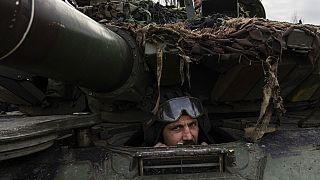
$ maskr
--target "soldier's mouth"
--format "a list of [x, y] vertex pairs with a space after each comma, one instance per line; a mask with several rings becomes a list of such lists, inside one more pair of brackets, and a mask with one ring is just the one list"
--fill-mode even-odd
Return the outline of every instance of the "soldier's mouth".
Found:
[[178, 146], [185, 145], [196, 145], [196, 143], [192, 140], [188, 140], [186, 141], [178, 142], [177, 144]]

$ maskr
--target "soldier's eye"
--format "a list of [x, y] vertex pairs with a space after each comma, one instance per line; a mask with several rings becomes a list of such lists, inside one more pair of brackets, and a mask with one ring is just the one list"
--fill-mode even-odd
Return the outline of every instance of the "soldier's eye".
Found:
[[183, 126], [181, 125], [176, 125], [178, 126], [174, 126], [171, 130], [177, 131], [183, 128]]
[[196, 127], [197, 126], [197, 122], [193, 122], [188, 125], [188, 126], [192, 128], [192, 127]]

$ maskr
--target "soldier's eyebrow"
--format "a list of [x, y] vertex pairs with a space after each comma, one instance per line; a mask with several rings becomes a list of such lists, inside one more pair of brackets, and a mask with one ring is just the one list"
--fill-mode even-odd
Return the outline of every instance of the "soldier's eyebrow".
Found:
[[173, 122], [175, 123], [171, 123], [166, 126], [170, 128], [173, 127], [178, 126], [180, 126], [178, 125], [183, 126], [181, 123]]
[[197, 119], [189, 119], [192, 121], [187, 124], [191, 123], [198, 122]]
[[[183, 126], [186, 124], [183, 123], [173, 122], [169, 124], [166, 126], [168, 127]], [[193, 123], [197, 123], [198, 122], [197, 119], [191, 119], [190, 118], [191, 122], [188, 122], [187, 125], [189, 125]]]
[[191, 121], [193, 122], [189, 122], [188, 125], [195, 124], [197, 124], [197, 121]]

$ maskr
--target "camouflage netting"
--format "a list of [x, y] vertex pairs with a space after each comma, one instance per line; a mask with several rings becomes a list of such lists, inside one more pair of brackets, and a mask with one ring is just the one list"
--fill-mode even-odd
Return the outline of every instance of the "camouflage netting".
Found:
[[253, 18], [235, 18], [223, 20], [220, 18], [208, 18], [199, 25], [199, 29], [191, 30], [190, 23], [184, 22], [160, 25], [150, 25], [140, 28], [134, 28], [134, 33], [137, 37], [138, 44], [143, 45], [145, 41], [152, 43], [165, 44], [165, 48], [169, 48], [178, 47], [182, 53], [188, 56], [193, 61], [199, 61], [202, 56], [209, 54], [218, 54], [222, 56], [228, 54], [237, 54], [241, 60], [256, 62], [261, 62], [266, 60], [270, 56], [281, 58], [283, 47], [285, 44], [285, 39], [293, 29], [299, 29], [315, 38], [312, 51], [309, 54], [309, 59], [313, 64], [319, 56], [319, 33], [317, 27], [306, 25], [296, 25], [288, 23], [283, 23]]
[[[176, 8], [172, 6], [164, 6], [158, 3], [151, 1], [138, 1], [132, 0], [134, 1], [121, 2], [123, 1], [115, 1], [103, 2], [92, 5], [92, 6], [81, 7], [78, 9], [92, 18], [97, 21], [120, 22], [134, 22], [142, 24], [154, 23], [158, 24], [173, 23], [183, 21], [187, 18], [187, 14], [184, 7]], [[246, 0], [239, 0], [239, 15], [242, 17], [253, 17], [255, 13], [264, 14], [263, 8], [258, 5]], [[215, 14], [212, 16], [216, 16]]]
[[[274, 113], [278, 116], [285, 112], [283, 105], [283, 101], [280, 95], [280, 89], [277, 77], [278, 64], [281, 60], [283, 50], [286, 43], [286, 39], [293, 29], [299, 29], [303, 31], [314, 38], [312, 49], [309, 53], [309, 60], [313, 65], [319, 57], [319, 52], [320, 44], [318, 27], [309, 25], [299, 25], [295, 24], [271, 21], [257, 18], [230, 18], [220, 14], [215, 14], [207, 18], [199, 17], [191, 21], [185, 21], [185, 13], [176, 10], [168, 9], [158, 4], [154, 4], [150, 2], [141, 1], [142, 4], [128, 4], [122, 3], [118, 4], [106, 3], [95, 6], [94, 17], [102, 22], [109, 22], [130, 31], [132, 35], [136, 38], [138, 45], [143, 49], [146, 42], [153, 44], [157, 47], [157, 74], [158, 88], [160, 87], [160, 83], [162, 68], [162, 59], [164, 50], [178, 49], [181, 63], [181, 67], [189, 67], [189, 63], [201, 63], [202, 57], [210, 55], [220, 56], [218, 60], [232, 57], [238, 59], [238, 62], [244, 64], [260, 63], [263, 67], [265, 76], [265, 85], [263, 89], [263, 100], [261, 105], [260, 114], [256, 126], [252, 127], [246, 129], [246, 135], [251, 141], [255, 141], [263, 136], [264, 133], [270, 131], [268, 125]], [[154, 111], [156, 111], [159, 101], [159, 97], [157, 103]], [[181, 79], [185, 79], [181, 71]], [[145, 24], [153, 21], [153, 24]]]
[[134, 1], [128, 2], [114, 1], [112, 2], [105, 2], [93, 5], [91, 8], [86, 8], [82, 9], [83, 12], [91, 17], [97, 21], [120, 22], [133, 22], [143, 24], [154, 23], [159, 24], [170, 23], [174, 23], [186, 19], [186, 12], [182, 9], [178, 9], [167, 8], [163, 6], [158, 3], [155, 3], [151, 1]]

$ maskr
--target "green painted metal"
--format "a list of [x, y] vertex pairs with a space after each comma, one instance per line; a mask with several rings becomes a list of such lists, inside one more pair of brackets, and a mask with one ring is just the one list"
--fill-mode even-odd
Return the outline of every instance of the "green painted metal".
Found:
[[307, 101], [311, 99], [316, 92], [320, 86], [319, 75], [315, 74], [313, 74], [310, 76], [297, 88], [295, 90], [288, 98], [288, 100], [292, 102]]
[[[180, 71], [181, 61], [183, 62], [182, 58], [178, 56], [178, 50], [176, 49], [172, 49], [168, 50], [164, 49], [163, 53], [162, 66], [161, 85], [164, 86], [180, 85], [182, 81]], [[157, 74], [157, 61], [156, 46], [152, 44], [148, 43], [146, 43], [145, 54], [146, 61], [151, 68], [154, 74]], [[185, 81], [187, 81], [186, 77], [185, 76]]]
[[[1, 2], [0, 10], [2, 18], [0, 36], [7, 41], [0, 46], [0, 60], [3, 65], [11, 67], [42, 76], [56, 79], [86, 87], [98, 92], [109, 92], [118, 88], [128, 79], [132, 71], [133, 61], [131, 50], [124, 39], [110, 30], [86, 16], [74, 8], [59, 0], [44, 1], [40, 0], [31, 0], [14, 3], [10, 0], [5, 0]], [[8, 39], [4, 38], [8, 35], [12, 35]], [[16, 17], [14, 23], [12, 16]]]
[[90, 161], [79, 161], [81, 162], [72, 163], [65, 165], [60, 166], [55, 177], [54, 176], [54, 180], [67, 180], [65, 179], [72, 180], [83, 180], [94, 179], [93, 168], [93, 167]]

